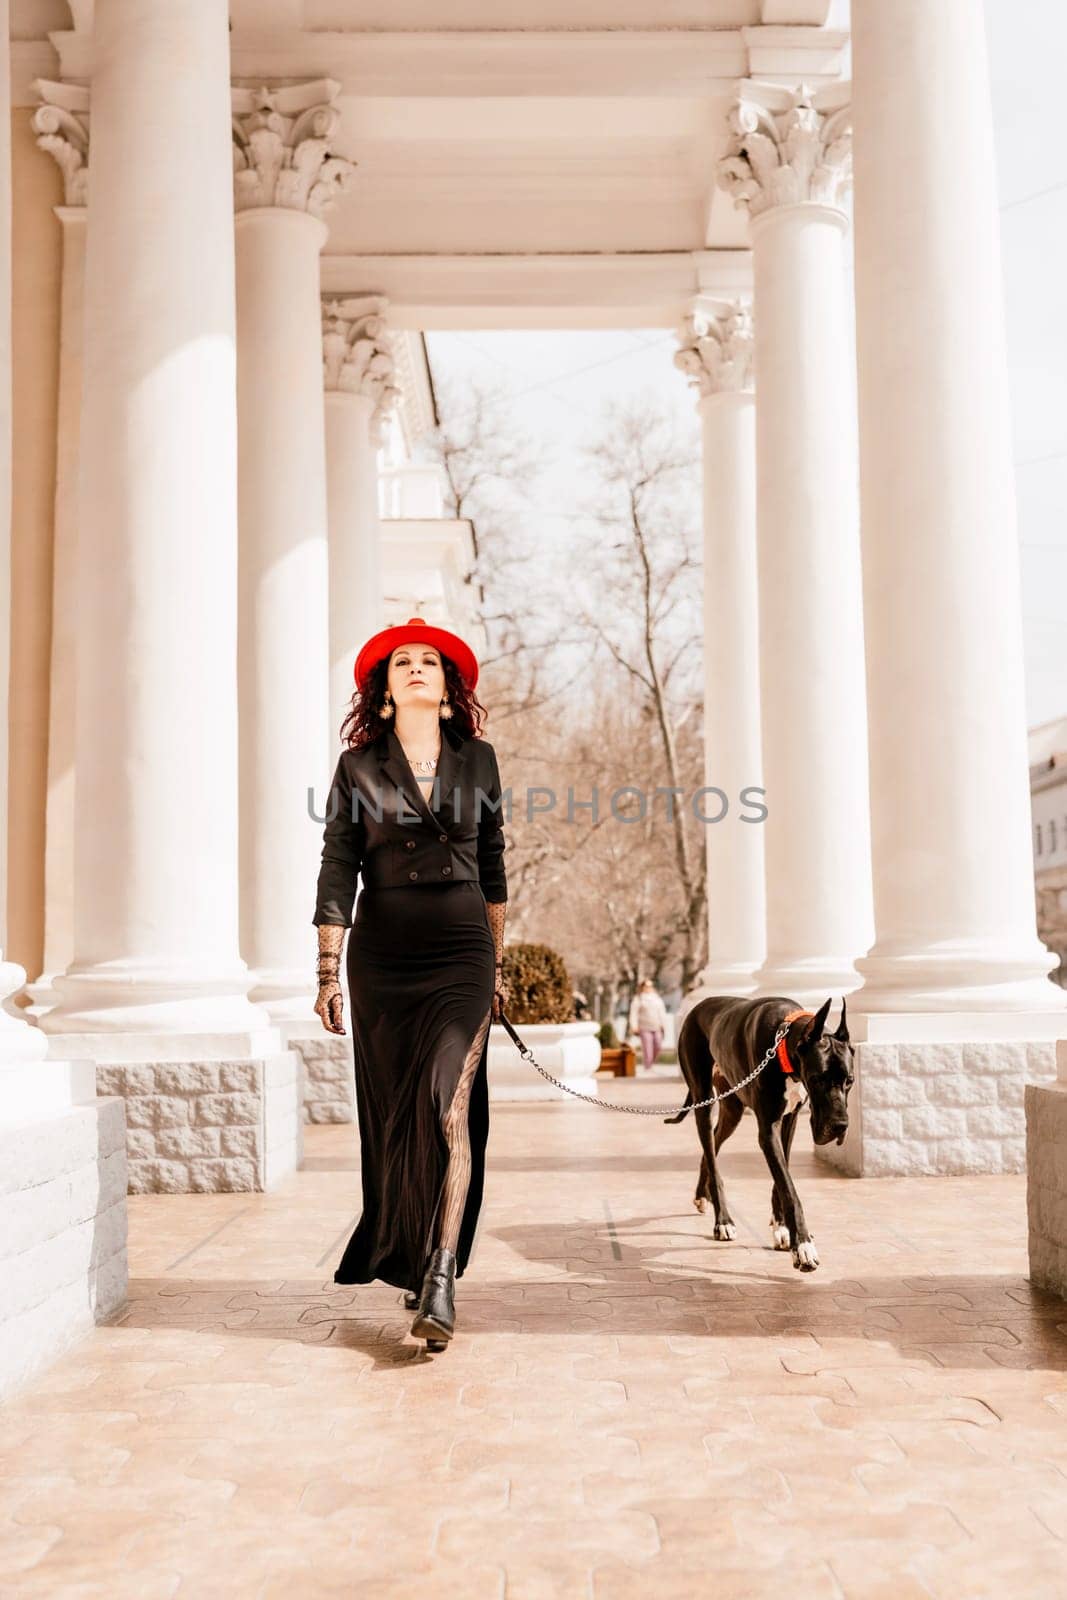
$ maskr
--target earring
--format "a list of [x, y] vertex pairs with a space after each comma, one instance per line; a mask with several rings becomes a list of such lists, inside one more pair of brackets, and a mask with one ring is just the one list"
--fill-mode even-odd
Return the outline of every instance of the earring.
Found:
[[392, 717], [394, 709], [389, 692], [386, 690], [385, 700], [383, 705], [380, 709], [378, 714], [380, 718], [385, 719]]
[[449, 702], [446, 698], [441, 701], [441, 707], [439, 715], [442, 720], [450, 719], [453, 715], [453, 711]]

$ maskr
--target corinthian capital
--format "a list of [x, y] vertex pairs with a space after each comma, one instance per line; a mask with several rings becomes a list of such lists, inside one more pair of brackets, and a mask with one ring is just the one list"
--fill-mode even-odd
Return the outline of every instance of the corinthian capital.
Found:
[[341, 118], [333, 102], [341, 85], [329, 79], [280, 89], [232, 90], [236, 211], [257, 207], [277, 207], [304, 210], [321, 218], [340, 191], [348, 187], [354, 174], [355, 163], [333, 154], [333, 141]]
[[753, 352], [754, 344], [751, 307], [740, 301], [707, 300], [696, 307], [684, 320], [679, 336], [679, 347], [674, 357], [675, 366], [687, 374], [691, 386], [697, 388], [701, 397], [723, 393], [744, 393], [752, 391], [754, 380]]
[[364, 395], [375, 403], [371, 423], [371, 442], [380, 442], [384, 421], [401, 393], [395, 382], [395, 361], [385, 314], [387, 301], [378, 295], [355, 298], [325, 300], [323, 304], [324, 381], [327, 390]]
[[717, 183], [734, 197], [736, 207], [746, 207], [753, 217], [773, 207], [809, 202], [838, 205], [851, 180], [851, 109], [847, 99], [851, 86], [837, 83], [817, 92], [805, 86], [794, 89], [750, 82], [744, 85], [729, 114], [730, 144], [717, 169]]
[[36, 80], [33, 86], [43, 103], [33, 113], [32, 124], [37, 136], [37, 144], [54, 158], [63, 175], [65, 204], [70, 207], [85, 207], [87, 203], [89, 140], [88, 112], [89, 108], [89, 91], [84, 87], [45, 80]]

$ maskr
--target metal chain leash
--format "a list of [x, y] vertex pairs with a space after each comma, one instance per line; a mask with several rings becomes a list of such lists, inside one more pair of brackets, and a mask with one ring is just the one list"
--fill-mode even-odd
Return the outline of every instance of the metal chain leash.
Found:
[[776, 1054], [778, 1045], [788, 1030], [788, 1024], [783, 1022], [779, 1027], [773, 1042], [757, 1066], [744, 1078], [721, 1094], [717, 1093], [707, 1099], [690, 1105], [663, 1107], [634, 1106], [606, 1100], [575, 1090], [552, 1075], [537, 1063], [531, 1050], [521, 1040], [502, 1009], [500, 1020], [523, 1057], [550, 1083], [573, 1097], [601, 1108], [629, 1114], [652, 1116], [676, 1116], [683, 1112], [711, 1106], [742, 1089], [763, 1071]]

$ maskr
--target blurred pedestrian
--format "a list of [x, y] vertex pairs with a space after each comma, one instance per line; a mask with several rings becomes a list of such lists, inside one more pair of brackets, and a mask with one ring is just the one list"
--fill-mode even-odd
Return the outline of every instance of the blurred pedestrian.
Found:
[[642, 1070], [649, 1070], [657, 1060], [666, 1028], [667, 1016], [665, 1004], [652, 979], [646, 977], [639, 985], [631, 1004], [628, 1022], [629, 1033], [639, 1035], [642, 1051]]

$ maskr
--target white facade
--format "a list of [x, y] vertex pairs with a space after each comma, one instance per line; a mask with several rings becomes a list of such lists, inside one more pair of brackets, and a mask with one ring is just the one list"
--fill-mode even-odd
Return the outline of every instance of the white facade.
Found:
[[[425, 0], [359, 7], [345, 0], [26, 1], [12, 52], [14, 216], [26, 286], [14, 368], [14, 487], [11, 723], [8, 917], [31, 968], [33, 1015], [2, 1025], [20, 1117], [114, 1115], [85, 1096], [87, 1064], [126, 1110], [132, 1188], [264, 1188], [300, 1161], [302, 1046], [329, 1116], [348, 1051], [324, 1059], [313, 1017], [310, 899], [320, 840], [305, 799], [329, 780], [353, 647], [375, 625], [418, 610], [468, 629], [460, 603], [469, 529], [440, 518], [432, 479], [406, 474], [398, 443], [433, 418], [418, 355], [426, 328], [673, 326], [702, 410], [708, 571], [723, 581], [707, 615], [709, 643], [748, 663], [744, 694], [708, 694], [714, 768], [759, 766], [771, 802], [767, 827], [743, 857], [710, 857], [710, 988], [788, 993], [803, 1004], [846, 994], [860, 1062], [853, 1135], [839, 1156], [853, 1172], [1017, 1170], [1022, 1162], [1024, 1082], [1051, 1078], [1067, 1005], [1035, 929], [1017, 562], [987, 71], [979, 0], [853, 0], [852, 85], [843, 79], [849, 36], [828, 22], [829, 0], [614, 0], [537, 8], [463, 0], [445, 32]], [[846, 287], [847, 250], [855, 252], [857, 409]], [[855, 168], [855, 241], [842, 200]]]

